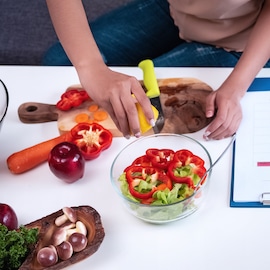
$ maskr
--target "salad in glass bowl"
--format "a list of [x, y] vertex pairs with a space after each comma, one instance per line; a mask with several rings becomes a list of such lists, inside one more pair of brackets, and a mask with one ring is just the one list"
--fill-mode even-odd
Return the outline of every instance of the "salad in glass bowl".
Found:
[[206, 193], [211, 174], [211, 170], [208, 171], [212, 164], [211, 158], [204, 146], [197, 141], [185, 135], [169, 134], [159, 134], [144, 137], [133, 142], [120, 151], [113, 162], [111, 169], [111, 178], [112, 184], [116, 191], [123, 201], [128, 210], [135, 216], [145, 221], [153, 223], [164, 223], [169, 222], [183, 218], [191, 214], [198, 209], [206, 195]]

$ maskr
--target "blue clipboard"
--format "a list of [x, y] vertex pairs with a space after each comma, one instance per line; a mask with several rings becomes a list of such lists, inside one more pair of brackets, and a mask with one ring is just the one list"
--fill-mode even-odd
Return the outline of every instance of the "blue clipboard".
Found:
[[[246, 207], [244, 208], [252, 207], [269, 208], [270, 204], [264, 204], [260, 201], [256, 202], [236, 202], [233, 200], [234, 190], [234, 182], [235, 156], [236, 140], [233, 145], [233, 149], [232, 166], [231, 186], [230, 191], [230, 207]], [[270, 91], [270, 78], [263, 77], [265, 78], [255, 78], [248, 90], [249, 91]]]

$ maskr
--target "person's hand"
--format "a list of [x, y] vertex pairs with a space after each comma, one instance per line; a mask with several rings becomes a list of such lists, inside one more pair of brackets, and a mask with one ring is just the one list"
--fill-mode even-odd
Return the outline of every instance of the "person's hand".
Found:
[[138, 80], [134, 77], [113, 71], [105, 66], [89, 70], [85, 68], [77, 71], [83, 87], [88, 93], [91, 98], [108, 112], [118, 128], [123, 134], [128, 139], [132, 133], [135, 137], [140, 137], [140, 129], [137, 111], [135, 104], [137, 102], [141, 103], [144, 113], [150, 124], [154, 124], [154, 120], [153, 112], [151, 108], [151, 104], [149, 99], [146, 95]]
[[237, 94], [233, 95], [230, 91], [226, 91], [226, 89], [221, 87], [217, 90], [212, 92], [207, 98], [206, 103], [206, 117], [211, 117], [215, 115], [215, 117], [211, 123], [210, 123], [205, 132], [204, 137], [206, 140], [211, 139], [221, 139], [232, 136], [237, 130], [239, 126], [242, 119], [242, 110], [240, 102], [240, 98]]

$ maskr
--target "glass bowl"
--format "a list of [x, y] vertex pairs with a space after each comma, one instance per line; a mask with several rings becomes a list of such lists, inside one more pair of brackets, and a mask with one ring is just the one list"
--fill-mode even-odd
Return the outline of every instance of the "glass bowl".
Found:
[[8, 108], [9, 98], [7, 89], [4, 83], [0, 80], [0, 130]]
[[126, 197], [121, 190], [121, 181], [119, 181], [119, 177], [123, 174], [124, 169], [128, 166], [138, 157], [145, 155], [146, 150], [150, 148], [167, 149], [171, 149], [175, 151], [183, 149], [189, 150], [195, 155], [199, 156], [205, 162], [204, 166], [207, 171], [211, 167], [212, 163], [210, 155], [205, 147], [197, 141], [185, 135], [171, 134], [155, 134], [138, 139], [134, 141], [121, 150], [114, 160], [110, 172], [111, 181], [114, 188], [128, 210], [132, 214], [136, 217], [144, 221], [152, 223], [165, 223], [170, 222], [184, 218], [195, 212], [201, 205], [206, 196], [211, 175], [211, 169], [208, 173], [200, 188], [188, 197], [175, 203], [159, 205], [143, 204], [139, 202], [136, 202]]

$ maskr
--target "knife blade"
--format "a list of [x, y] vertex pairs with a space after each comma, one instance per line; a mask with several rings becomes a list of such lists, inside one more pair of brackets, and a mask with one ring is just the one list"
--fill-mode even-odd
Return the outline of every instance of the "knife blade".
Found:
[[160, 91], [156, 77], [154, 67], [152, 60], [148, 59], [141, 61], [138, 66], [142, 69], [143, 73], [143, 79], [144, 85], [146, 89], [146, 94], [149, 98], [152, 105], [158, 110], [159, 114], [157, 119], [153, 128], [153, 130], [155, 134], [160, 133], [164, 125], [164, 120], [165, 122], [162, 106], [160, 100]]

